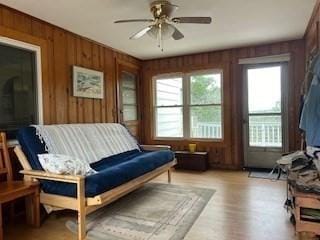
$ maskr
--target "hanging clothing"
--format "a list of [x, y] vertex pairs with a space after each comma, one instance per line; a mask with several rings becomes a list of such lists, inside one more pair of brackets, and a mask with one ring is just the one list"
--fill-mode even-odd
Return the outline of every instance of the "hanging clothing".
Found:
[[320, 146], [320, 58], [316, 57], [313, 69], [312, 70], [313, 75], [312, 80], [305, 98], [304, 104], [301, 116], [300, 125], [300, 129], [304, 130], [306, 135], [306, 141], [308, 146]]

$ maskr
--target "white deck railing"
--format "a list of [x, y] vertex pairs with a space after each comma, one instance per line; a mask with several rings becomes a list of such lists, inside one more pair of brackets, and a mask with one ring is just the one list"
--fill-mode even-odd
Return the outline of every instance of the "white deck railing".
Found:
[[262, 123], [251, 123], [250, 125], [249, 132], [250, 146], [257, 146], [276, 147], [281, 147], [282, 145], [282, 132], [281, 123], [269, 123], [266, 122]]
[[221, 139], [222, 137], [222, 129], [221, 124], [203, 123], [199, 122], [192, 126], [192, 137], [195, 138], [208, 138]]
[[[250, 124], [249, 132], [250, 146], [278, 147], [282, 147], [282, 134], [281, 123], [266, 123], [268, 122], [261, 123], [258, 122]], [[192, 128], [192, 136], [195, 138], [211, 138], [218, 139], [222, 138], [222, 131], [221, 124], [205, 123], [197, 122]]]

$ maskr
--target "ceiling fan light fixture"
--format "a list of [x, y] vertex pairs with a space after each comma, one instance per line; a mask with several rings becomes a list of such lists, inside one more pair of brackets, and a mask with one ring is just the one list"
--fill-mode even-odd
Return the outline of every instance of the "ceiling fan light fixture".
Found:
[[164, 40], [172, 38], [174, 40], [180, 40], [184, 38], [184, 36], [175, 25], [178, 24], [210, 24], [212, 21], [211, 17], [172, 17], [173, 13], [178, 9], [178, 6], [173, 4], [168, 0], [155, 0], [150, 4], [150, 9], [154, 19], [136, 19], [118, 20], [114, 22], [117, 23], [143, 22], [149, 25], [133, 35], [129, 39], [139, 39], [147, 34], [152, 38], [158, 40], [158, 47], [163, 51]]
[[159, 37], [159, 30], [161, 29], [161, 38], [162, 40], [166, 40], [172, 37], [173, 33], [175, 32], [175, 28], [170, 24], [164, 23], [162, 23], [160, 29], [160, 26], [155, 25], [147, 32], [149, 36], [155, 39], [158, 39]]

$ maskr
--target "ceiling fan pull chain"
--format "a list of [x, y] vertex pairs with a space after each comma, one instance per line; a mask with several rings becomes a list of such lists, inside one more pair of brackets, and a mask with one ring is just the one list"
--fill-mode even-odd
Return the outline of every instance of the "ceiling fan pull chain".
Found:
[[163, 44], [162, 37], [162, 25], [160, 22], [159, 27], [159, 48], [162, 50], [163, 49], [162, 44]]
[[157, 33], [158, 40], [157, 38], [158, 42], [158, 46], [160, 49], [161, 41], [161, 32], [160, 34], [161, 29], [159, 27], [158, 31], [158, 35]]

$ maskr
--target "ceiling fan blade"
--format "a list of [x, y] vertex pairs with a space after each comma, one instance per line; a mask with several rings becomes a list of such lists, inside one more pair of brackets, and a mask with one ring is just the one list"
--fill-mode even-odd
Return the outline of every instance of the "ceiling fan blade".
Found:
[[184, 36], [176, 27], [174, 27], [175, 29], [174, 33], [172, 34], [172, 38], [175, 40], [180, 40], [185, 37]]
[[136, 33], [129, 38], [132, 40], [138, 39], [140, 38], [146, 34], [150, 29], [152, 29], [153, 26], [149, 26], [145, 28]]
[[167, 17], [171, 17], [173, 14], [178, 8], [178, 6], [176, 5], [170, 4], [166, 4], [162, 6], [162, 11]]
[[212, 18], [210, 17], [176, 17], [178, 18], [173, 18], [172, 21], [176, 23], [186, 23], [203, 24], [210, 24], [212, 22]]
[[154, 20], [152, 19], [130, 19], [126, 20], [118, 20], [113, 23], [125, 23], [140, 22], [154, 22]]

